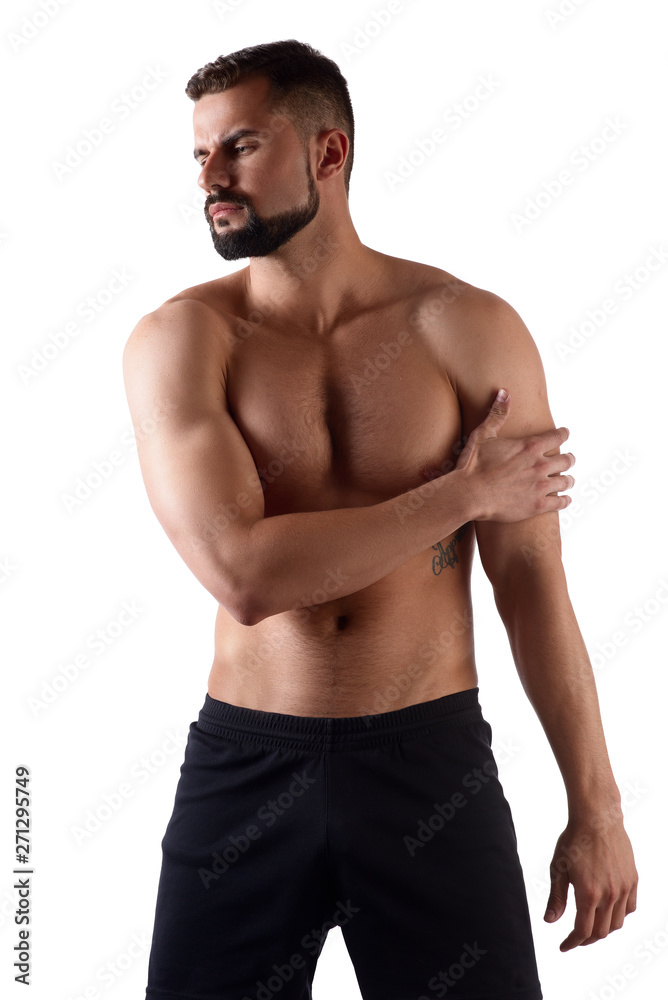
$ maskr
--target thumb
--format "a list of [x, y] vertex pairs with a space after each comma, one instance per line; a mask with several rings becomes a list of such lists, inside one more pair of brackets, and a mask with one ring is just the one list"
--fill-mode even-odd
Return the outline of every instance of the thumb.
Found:
[[544, 919], [548, 922], [553, 922], [559, 919], [565, 911], [568, 892], [569, 882], [566, 872], [558, 872], [552, 876], [551, 885], [551, 889], [546, 908]]
[[468, 463], [474, 448], [480, 439], [495, 437], [506, 419], [510, 408], [510, 395], [507, 390], [502, 388], [498, 391], [486, 418], [471, 431], [461, 452], [456, 468], [464, 468]]
[[510, 393], [504, 388], [500, 388], [485, 419], [480, 426], [486, 436], [496, 436], [497, 432], [505, 421], [508, 415], [510, 407]]

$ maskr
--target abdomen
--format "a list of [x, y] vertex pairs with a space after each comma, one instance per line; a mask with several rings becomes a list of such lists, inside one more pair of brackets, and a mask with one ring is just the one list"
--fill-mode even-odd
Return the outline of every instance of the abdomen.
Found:
[[476, 686], [470, 582], [470, 571], [475, 536], [472, 524], [458, 539], [456, 533], [441, 541], [440, 546], [423, 551], [376, 583], [346, 597], [269, 617], [252, 627], [240, 625], [221, 605], [216, 618], [214, 659], [209, 680], [209, 694], [215, 698], [251, 708], [297, 715], [330, 716], [377, 714]]

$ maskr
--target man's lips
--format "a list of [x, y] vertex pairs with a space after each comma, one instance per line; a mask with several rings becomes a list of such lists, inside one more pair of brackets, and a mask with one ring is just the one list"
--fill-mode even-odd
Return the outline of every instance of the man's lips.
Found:
[[209, 212], [212, 219], [219, 215], [225, 215], [241, 210], [242, 206], [236, 205], [229, 203], [215, 203], [210, 207]]

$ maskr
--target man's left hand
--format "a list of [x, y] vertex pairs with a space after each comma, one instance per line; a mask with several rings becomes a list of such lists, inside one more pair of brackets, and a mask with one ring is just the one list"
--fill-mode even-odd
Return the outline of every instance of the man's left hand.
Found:
[[620, 819], [611, 820], [598, 814], [582, 819], [569, 819], [569, 823], [558, 839], [550, 867], [551, 889], [544, 919], [552, 923], [562, 916], [566, 907], [569, 883], [573, 884], [577, 911], [573, 930], [560, 945], [560, 951], [565, 952], [579, 945], [587, 945], [606, 937], [612, 931], [620, 929], [627, 914], [635, 911], [638, 878], [631, 843]]

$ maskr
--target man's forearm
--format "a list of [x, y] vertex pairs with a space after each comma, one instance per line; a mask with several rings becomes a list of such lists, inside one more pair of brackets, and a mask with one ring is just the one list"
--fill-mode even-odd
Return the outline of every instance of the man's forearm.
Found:
[[414, 556], [435, 544], [475, 516], [470, 495], [457, 470], [393, 498], [373, 505], [322, 511], [287, 513], [258, 520], [249, 530], [245, 547], [250, 585], [247, 599], [247, 624], [254, 624], [263, 618], [297, 608], [304, 608], [356, 592], [376, 582]]
[[615, 818], [621, 800], [608, 757], [592, 666], [568, 594], [562, 563], [556, 554], [544, 555], [537, 567], [518, 566], [512, 585], [494, 591], [497, 607], [506, 628], [516, 666], [525, 691], [546, 733], [564, 780], [571, 816], [605, 811]]

